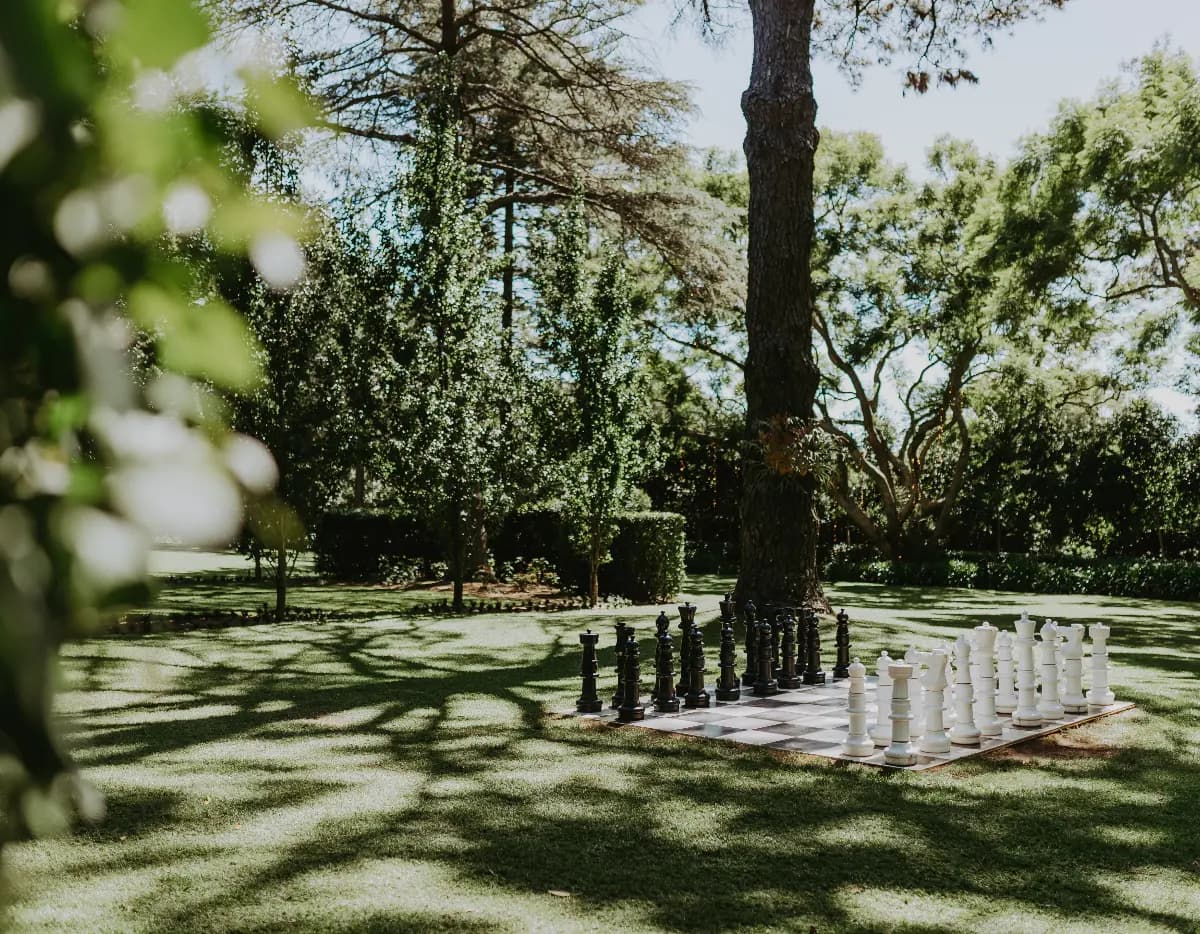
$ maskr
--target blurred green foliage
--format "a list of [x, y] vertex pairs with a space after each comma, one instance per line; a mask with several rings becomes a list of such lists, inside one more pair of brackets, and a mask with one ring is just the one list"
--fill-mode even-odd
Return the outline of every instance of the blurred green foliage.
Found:
[[[262, 278], [280, 288], [302, 263], [300, 217], [253, 197], [221, 164], [226, 142], [196, 77], [210, 37], [206, 20], [190, 3], [155, 0], [23, 0], [0, 4], [0, 202], [6, 209], [0, 232], [0, 777], [2, 839], [61, 830], [76, 813], [97, 818], [103, 805], [76, 775], [50, 721], [56, 650], [66, 638], [92, 629], [105, 609], [146, 595], [148, 547], [156, 538], [195, 543], [226, 541], [241, 525], [243, 492], [266, 493], [276, 473], [265, 447], [227, 431], [215, 390], [247, 390], [258, 381], [252, 341], [243, 319], [218, 293], [198, 302], [197, 272], [174, 246], [181, 237], [206, 236], [222, 253], [249, 255]], [[253, 61], [245, 67], [230, 59], [227, 77], [247, 89], [248, 113], [269, 134], [297, 127], [306, 117], [304, 98]], [[154, 365], [143, 382], [130, 379], [129, 350], [133, 343]]]

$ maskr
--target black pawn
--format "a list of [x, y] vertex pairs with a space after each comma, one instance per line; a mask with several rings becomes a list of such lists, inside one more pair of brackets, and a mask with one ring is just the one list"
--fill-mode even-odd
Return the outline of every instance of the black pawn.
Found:
[[735, 701], [741, 697], [740, 682], [736, 669], [736, 647], [732, 616], [726, 616], [723, 603], [722, 608], [723, 625], [721, 632], [719, 679], [716, 691], [716, 698], [720, 701]]
[[627, 625], [622, 621], [618, 621], [615, 626], [616, 632], [616, 644], [615, 648], [616, 656], [617, 686], [610, 707], [619, 708], [623, 701], [623, 688], [625, 673], [624, 655], [626, 643]]
[[679, 680], [676, 686], [676, 693], [681, 696], [686, 694], [690, 687], [690, 671], [692, 654], [691, 643], [693, 628], [693, 618], [688, 615], [681, 613], [680, 621], [678, 625], [680, 632], [679, 655]]
[[735, 621], [734, 598], [733, 593], [728, 593], [719, 605], [722, 624], [728, 623], [731, 627]]
[[655, 687], [653, 698], [655, 710], [665, 713], [679, 712], [680, 706], [674, 683], [673, 649], [671, 636], [668, 629], [663, 628], [657, 633]]
[[821, 667], [820, 650], [820, 640], [817, 614], [812, 608], [807, 606], [802, 609], [802, 615], [806, 620], [805, 629], [806, 663], [802, 682], [807, 685], [824, 685], [827, 677]]
[[691, 648], [691, 662], [689, 669], [690, 685], [684, 699], [684, 706], [689, 709], [709, 707], [711, 702], [710, 696], [705, 688], [705, 665], [703, 639], [703, 635], [699, 628], [693, 626], [691, 630], [690, 642]]
[[744, 608], [744, 620], [746, 628], [746, 639], [745, 646], [747, 666], [742, 678], [742, 685], [751, 686], [756, 683], [758, 676], [758, 636], [756, 616], [756, 608], [753, 602], [748, 600]]
[[803, 683], [796, 664], [796, 620], [792, 609], [787, 609], [782, 621], [782, 652], [780, 669], [777, 681], [780, 689], [792, 689], [800, 687]]
[[641, 705], [639, 649], [633, 628], [627, 628], [627, 640], [624, 653], [623, 699], [618, 709], [618, 718], [621, 723], [644, 719], [646, 709]]
[[659, 685], [657, 679], [657, 673], [660, 667], [659, 654], [662, 645], [661, 638], [664, 633], [668, 633], [670, 624], [665, 612], [661, 612], [655, 623], [656, 627], [656, 640], [655, 645], [654, 668], [656, 674], [656, 678], [652, 688], [651, 699], [653, 701], [657, 699], [659, 692]]
[[778, 685], [771, 675], [771, 659], [770, 654], [771, 626], [768, 621], [764, 620], [757, 627], [758, 634], [757, 659], [757, 677], [753, 686], [752, 693], [756, 696], [767, 696], [778, 693]]
[[602, 710], [603, 704], [597, 693], [598, 662], [596, 648], [599, 637], [599, 633], [593, 633], [590, 629], [579, 636], [579, 640], [583, 647], [583, 655], [581, 671], [582, 677], [582, 692], [577, 701], [577, 711], [583, 713], [593, 713]]
[[836, 652], [836, 662], [833, 672], [833, 680], [849, 678], [850, 652], [851, 647], [848, 615], [843, 608], [836, 616], [837, 625], [835, 638]]

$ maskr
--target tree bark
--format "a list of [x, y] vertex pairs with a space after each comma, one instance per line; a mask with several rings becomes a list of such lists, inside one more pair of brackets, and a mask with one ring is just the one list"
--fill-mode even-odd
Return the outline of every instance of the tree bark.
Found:
[[600, 563], [599, 533], [593, 533], [591, 545], [589, 552], [589, 585], [588, 589], [589, 607], [598, 607], [598, 571]]
[[808, 600], [827, 607], [818, 576], [816, 494], [814, 480], [777, 472], [767, 462], [757, 444], [761, 424], [776, 417], [810, 420], [819, 376], [812, 351], [813, 315], [810, 262], [814, 227], [813, 204], [814, 159], [818, 139], [810, 60], [814, 0], [749, 0], [753, 23], [754, 53], [750, 82], [741, 99], [748, 130], [744, 144], [750, 183], [749, 224], [749, 270], [746, 311], [748, 350], [745, 371], [747, 410], [747, 445], [741, 513], [742, 560], [737, 589], [739, 599], [792, 603]]

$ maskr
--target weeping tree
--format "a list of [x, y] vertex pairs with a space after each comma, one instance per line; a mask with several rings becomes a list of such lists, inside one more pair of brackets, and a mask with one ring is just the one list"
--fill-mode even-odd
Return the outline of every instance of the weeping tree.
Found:
[[483, 210], [468, 198], [474, 175], [464, 159], [457, 85], [450, 62], [445, 62], [438, 90], [423, 114], [405, 187], [407, 223], [401, 252], [408, 325], [399, 338], [397, 358], [407, 360], [405, 395], [414, 430], [396, 439], [398, 462], [409, 475], [413, 495], [443, 530], [447, 544], [455, 608], [462, 608], [464, 581], [476, 569], [468, 567], [471, 539], [504, 500], [499, 467], [505, 441], [500, 413], [508, 396], [499, 321], [499, 303], [489, 286], [493, 271], [483, 244]]
[[555, 449], [567, 452], [563, 465], [565, 510], [575, 544], [589, 562], [588, 596], [592, 607], [599, 601], [599, 567], [605, 560], [617, 527], [617, 514], [626, 507], [642, 462], [639, 435], [643, 426], [638, 405], [638, 361], [630, 329], [633, 310], [624, 259], [613, 250], [606, 255], [593, 283], [588, 273], [588, 228], [578, 201], [554, 221], [551, 240], [540, 249], [540, 296], [539, 317], [542, 345], [555, 375], [566, 379], [566, 397], [552, 428]]
[[[747, 448], [742, 501], [742, 561], [737, 590], [740, 595], [780, 601], [822, 600], [817, 570], [816, 483], [811, 469], [822, 446], [814, 440], [813, 405], [820, 378], [812, 348], [813, 324], [812, 268], [814, 163], [818, 140], [811, 60], [814, 51], [832, 56], [853, 75], [868, 65], [905, 61], [904, 86], [921, 93], [937, 82], [951, 84], [978, 79], [962, 65], [964, 37], [984, 38], [1044, 9], [1061, 7], [1066, 0], [906, 0], [882, 4], [857, 0], [748, 0], [753, 30], [753, 58], [749, 85], [741, 100], [747, 128], [744, 146], [750, 180], [748, 278], [745, 315], [748, 348], [745, 366]], [[705, 22], [711, 22], [708, 0], [698, 0]]]

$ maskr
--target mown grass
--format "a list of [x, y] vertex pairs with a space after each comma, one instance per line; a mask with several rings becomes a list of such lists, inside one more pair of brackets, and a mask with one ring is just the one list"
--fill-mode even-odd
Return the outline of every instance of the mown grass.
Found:
[[[69, 648], [61, 707], [86, 774], [108, 795], [108, 820], [73, 837], [21, 845], [10, 853], [14, 926], [27, 931], [629, 931], [786, 930], [988, 932], [1194, 931], [1200, 929], [1200, 731], [1195, 700], [1200, 607], [1102, 598], [1062, 598], [847, 585], [831, 592], [853, 614], [856, 655], [939, 639], [985, 619], [1008, 627], [1020, 607], [1069, 622], [1105, 619], [1114, 624], [1115, 690], [1140, 708], [1040, 743], [928, 773], [900, 774], [626, 729], [597, 729], [547, 715], [571, 705], [577, 691], [578, 631], [600, 627], [606, 644], [619, 615], [649, 633], [657, 609], [286, 625], [90, 641]], [[720, 579], [700, 579], [691, 585], [713, 646]]]

